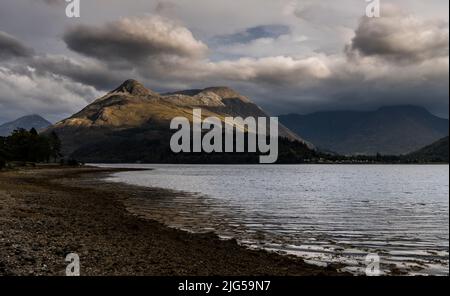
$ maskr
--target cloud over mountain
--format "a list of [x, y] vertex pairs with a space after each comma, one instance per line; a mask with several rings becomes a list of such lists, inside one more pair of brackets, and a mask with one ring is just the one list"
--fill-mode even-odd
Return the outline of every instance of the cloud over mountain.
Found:
[[150, 16], [141, 18], [125, 18], [97, 27], [82, 25], [77, 26], [67, 31], [64, 36], [64, 40], [70, 49], [90, 57], [105, 59], [109, 61], [120, 60], [138, 62], [157, 56], [166, 55], [173, 55], [183, 57], [194, 58], [204, 55], [207, 49], [207, 46], [194, 38], [191, 32], [187, 29], [174, 23], [167, 19], [156, 16]]
[[422, 20], [416, 17], [398, 12], [388, 11], [384, 11], [383, 17], [379, 18], [361, 18], [359, 25], [355, 32], [355, 36], [352, 41], [350, 49], [364, 56], [375, 56], [401, 62], [414, 63], [437, 58], [448, 57], [449, 53], [449, 32], [448, 23], [437, 20]]
[[7, 59], [17, 57], [27, 57], [32, 55], [33, 51], [33, 50], [27, 47], [21, 42], [13, 36], [10, 35], [5, 32], [0, 31], [0, 59]]

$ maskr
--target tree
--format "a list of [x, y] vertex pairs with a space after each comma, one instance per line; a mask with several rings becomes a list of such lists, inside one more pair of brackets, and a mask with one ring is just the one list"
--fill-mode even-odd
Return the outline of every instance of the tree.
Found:
[[24, 129], [18, 129], [14, 130], [10, 136], [6, 138], [6, 147], [11, 151], [10, 160], [21, 161], [25, 161], [29, 158], [30, 154], [30, 142], [31, 134]]
[[50, 137], [39, 135], [35, 129], [28, 131], [24, 129], [19, 129], [14, 131], [11, 135], [4, 140], [3, 149], [8, 153], [5, 158], [6, 160], [30, 162], [39, 162], [48, 161], [55, 154], [50, 142], [55, 141], [56, 149], [60, 149], [58, 142], [56, 139], [51, 140]]
[[36, 129], [35, 128], [31, 128], [29, 132], [30, 132], [31, 135], [36, 137], [37, 135], [38, 137], [38, 133]]
[[5, 138], [4, 137], [0, 137], [0, 169], [1, 169], [6, 166], [7, 154], [5, 142]]
[[50, 150], [51, 158], [52, 156], [55, 162], [56, 162], [57, 158], [62, 156], [61, 151], [62, 144], [56, 132], [52, 131], [49, 137]]

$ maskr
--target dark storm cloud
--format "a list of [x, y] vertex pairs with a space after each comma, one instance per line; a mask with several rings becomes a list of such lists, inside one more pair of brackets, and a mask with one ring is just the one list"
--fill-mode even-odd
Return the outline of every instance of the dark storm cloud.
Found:
[[260, 100], [260, 104], [275, 114], [297, 113], [304, 114], [317, 111], [338, 110], [374, 110], [381, 106], [402, 105], [414, 105], [423, 106], [438, 116], [448, 117], [448, 63], [441, 60], [442, 65], [438, 66], [439, 60], [423, 67], [412, 66], [401, 69], [387, 67], [382, 73], [374, 74], [375, 69], [361, 61], [355, 64], [347, 62], [333, 65], [333, 74], [307, 87], [300, 85], [288, 87], [274, 86], [263, 86], [256, 88], [252, 85], [246, 85], [248, 93], [254, 93], [254, 97]]
[[413, 63], [440, 57], [448, 57], [449, 53], [449, 34], [448, 23], [432, 20], [424, 21], [411, 16], [395, 14], [396, 15], [388, 15], [381, 18], [362, 18], [355, 32], [355, 36], [352, 41], [350, 49], [356, 51], [365, 56], [375, 56], [389, 59], [393, 62], [397, 61], [400, 62]]
[[92, 86], [99, 90], [110, 90], [121, 83], [123, 80], [123, 74], [112, 71], [105, 65], [91, 61], [72, 60], [66, 57], [60, 56], [36, 56], [30, 61], [30, 65], [35, 68], [38, 73], [47, 74], [52, 73], [66, 77], [76, 82]]
[[14, 37], [4, 32], [0, 31], [0, 57], [1, 59], [5, 59], [19, 57], [28, 57], [32, 55], [33, 54], [33, 50], [27, 47]]
[[207, 49], [206, 45], [195, 39], [190, 31], [183, 27], [177, 25], [161, 17], [147, 17], [145, 18], [124, 18], [118, 21], [99, 27], [82, 25], [74, 27], [66, 32], [64, 36], [64, 40], [70, 49], [87, 56], [109, 61], [110, 62], [120, 61], [133, 62], [139, 62], [155, 56], [164, 55], [172, 55], [184, 57], [197, 57], [203, 55]]

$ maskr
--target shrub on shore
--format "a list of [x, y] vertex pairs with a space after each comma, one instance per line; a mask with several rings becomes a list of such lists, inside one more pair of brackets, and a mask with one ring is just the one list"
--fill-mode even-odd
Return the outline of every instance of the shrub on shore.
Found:
[[7, 154], [5, 147], [4, 141], [5, 143], [5, 139], [4, 137], [0, 137], [0, 169], [4, 168], [6, 166]]
[[71, 158], [68, 159], [61, 159], [60, 161], [60, 165], [63, 166], [82, 166], [85, 164], [75, 159]]

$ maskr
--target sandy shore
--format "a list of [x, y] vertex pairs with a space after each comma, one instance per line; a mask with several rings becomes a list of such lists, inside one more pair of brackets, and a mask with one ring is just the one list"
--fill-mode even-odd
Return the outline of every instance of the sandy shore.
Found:
[[253, 251], [240, 246], [234, 241], [223, 241], [213, 234], [192, 234], [166, 227], [157, 222], [138, 217], [126, 211], [123, 201], [131, 196], [142, 195], [148, 198], [170, 194], [166, 191], [104, 182], [100, 178], [116, 169], [84, 168], [42, 168], [0, 172], [0, 275], [64, 275], [66, 266], [65, 255], [74, 252], [80, 256], [82, 275], [281, 275], [342, 275], [333, 267], [323, 268], [307, 264], [299, 258], [284, 256], [263, 251]]

